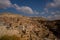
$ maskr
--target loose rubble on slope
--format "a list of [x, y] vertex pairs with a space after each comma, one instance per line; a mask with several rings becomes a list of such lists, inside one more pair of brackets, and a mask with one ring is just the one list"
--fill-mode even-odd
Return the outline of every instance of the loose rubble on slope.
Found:
[[[5, 14], [1, 14], [0, 17], [0, 37], [4, 35], [16, 35], [22, 39], [19, 40], [58, 40], [58, 38], [54, 35], [52, 31], [50, 31], [49, 26], [52, 26], [48, 24], [49, 25], [46, 25], [48, 22], [47, 23], [43, 21], [37, 20], [33, 20], [33, 18], [23, 16], [15, 14], [9, 14], [11, 13], [7, 14], [8, 13]], [[44, 20], [43, 18], [40, 20]], [[47, 20], [45, 20], [45, 21], [46, 21]]]

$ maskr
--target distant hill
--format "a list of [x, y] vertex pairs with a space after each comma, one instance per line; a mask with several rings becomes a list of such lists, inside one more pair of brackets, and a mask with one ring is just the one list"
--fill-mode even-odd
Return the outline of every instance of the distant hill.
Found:
[[22, 39], [20, 40], [58, 40], [59, 38], [58, 34], [59, 36], [60, 34], [60, 30], [59, 32], [60, 24], [60, 20], [58, 20], [50, 21], [45, 18], [39, 17], [29, 17], [16, 14], [8, 13], [4, 13], [2, 14], [1, 12], [0, 17], [0, 37], [4, 35], [11, 35], [9, 36], [14, 35], [16, 35]]

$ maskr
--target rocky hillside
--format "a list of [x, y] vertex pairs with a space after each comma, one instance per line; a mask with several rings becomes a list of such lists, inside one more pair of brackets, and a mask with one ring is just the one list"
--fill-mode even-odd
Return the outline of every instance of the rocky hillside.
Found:
[[14, 35], [18, 35], [16, 36], [20, 37], [20, 40], [60, 40], [59, 38], [60, 37], [56, 35], [60, 34], [59, 30], [60, 22], [59, 24], [60, 21], [56, 20], [58, 21], [49, 21], [44, 18], [38, 17], [40, 18], [34, 17], [28, 17], [16, 14], [6, 13], [2, 13], [4, 14], [0, 14], [0, 37], [6, 35], [10, 35], [8, 36]]

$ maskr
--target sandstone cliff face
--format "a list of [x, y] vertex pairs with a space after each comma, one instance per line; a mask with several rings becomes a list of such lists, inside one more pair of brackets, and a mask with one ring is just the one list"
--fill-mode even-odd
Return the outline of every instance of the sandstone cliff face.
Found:
[[[51, 31], [53, 28], [56, 28], [54, 23], [52, 24], [52, 22], [48, 22], [46, 19], [43, 19], [43, 18], [41, 20], [38, 18], [37, 20], [35, 20], [36, 18], [25, 17], [25, 16], [17, 15], [17, 14], [11, 14], [9, 13], [9, 14], [6, 13], [6, 14], [0, 14], [0, 37], [4, 35], [16, 35], [21, 38], [21, 40], [58, 40], [58, 38], [54, 35], [53, 31]], [[54, 29], [54, 31], [57, 29]], [[44, 20], [44, 21], [41, 21]], [[51, 24], [52, 24], [52, 27]], [[50, 30], [50, 29], [52, 29]], [[39, 19], [39, 20], [38, 19]], [[54, 27], [53, 26], [54, 26]]]

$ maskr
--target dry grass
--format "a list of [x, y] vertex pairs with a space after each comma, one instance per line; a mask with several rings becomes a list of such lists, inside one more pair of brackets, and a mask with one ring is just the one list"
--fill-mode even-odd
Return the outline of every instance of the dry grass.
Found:
[[20, 40], [20, 38], [15, 35], [9, 36], [10, 35], [5, 35], [1, 37], [0, 36], [0, 40]]

